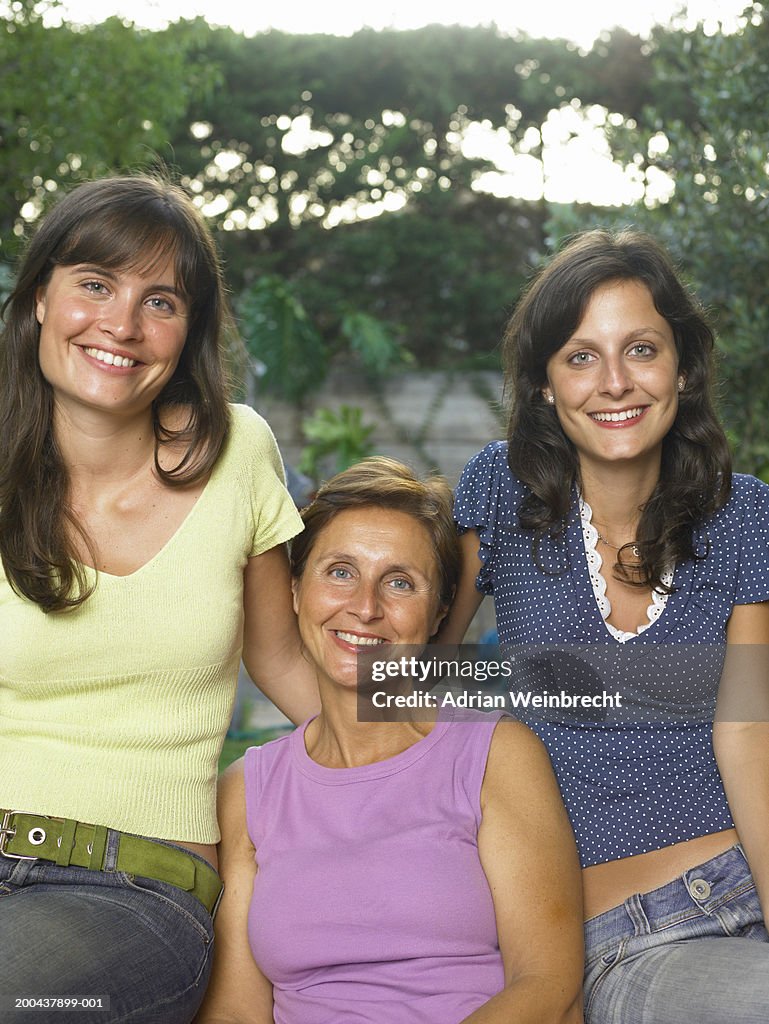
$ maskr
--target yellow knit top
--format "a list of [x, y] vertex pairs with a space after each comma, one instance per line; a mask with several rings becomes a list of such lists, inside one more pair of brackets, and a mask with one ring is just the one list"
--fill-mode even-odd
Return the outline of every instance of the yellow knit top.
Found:
[[243, 634], [243, 574], [247, 559], [291, 538], [303, 527], [283, 482], [283, 468], [273, 435], [265, 421], [247, 406], [233, 406], [230, 435], [204, 491], [173, 537], [147, 564], [125, 578], [99, 573], [96, 591], [76, 610], [49, 614], [13, 593], [0, 566], [0, 807], [75, 819], [152, 837], [202, 843], [217, 842], [219, 835], [215, 811], [217, 761], [233, 707]]

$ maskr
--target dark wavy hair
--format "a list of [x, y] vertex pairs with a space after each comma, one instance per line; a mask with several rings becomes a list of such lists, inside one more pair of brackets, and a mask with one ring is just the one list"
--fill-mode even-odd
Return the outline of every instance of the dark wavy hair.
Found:
[[714, 334], [702, 306], [680, 278], [667, 252], [649, 235], [631, 229], [615, 234], [602, 230], [590, 230], [571, 239], [530, 283], [509, 321], [503, 340], [505, 387], [510, 410], [507, 435], [509, 468], [530, 490], [518, 509], [519, 525], [533, 531], [534, 556], [537, 562], [544, 537], [561, 538], [569, 515], [573, 484], [580, 484], [578, 453], [561, 428], [555, 408], [543, 399], [548, 361], [575, 332], [596, 289], [611, 281], [638, 280], [649, 289], [656, 309], [672, 328], [681, 372], [685, 380], [675, 421], [663, 441], [660, 479], [642, 511], [637, 537], [640, 565], [625, 565], [620, 551], [614, 574], [626, 582], [668, 592], [661, 579], [664, 570], [678, 562], [702, 556], [695, 550], [694, 531], [727, 502], [731, 486], [731, 458], [728, 443], [714, 408]]
[[[57, 267], [88, 263], [108, 269], [135, 270], [169, 257], [175, 262], [176, 286], [189, 306], [188, 333], [176, 371], [152, 405], [157, 475], [169, 486], [186, 485], [207, 475], [220, 454], [228, 429], [228, 383], [224, 366], [222, 336], [230, 318], [217, 251], [204, 220], [184, 190], [162, 176], [115, 176], [80, 184], [62, 198], [42, 220], [21, 261], [15, 287], [3, 309], [5, 323], [0, 338], [0, 553], [7, 579], [15, 591], [50, 612], [82, 604], [92, 591], [82, 565], [74, 556], [73, 533], [91, 550], [90, 541], [69, 506], [69, 479], [53, 433], [53, 392], [38, 366], [39, 327], [36, 315], [36, 295]], [[160, 447], [170, 442], [184, 443], [184, 453], [177, 465], [165, 470], [159, 463]], [[188, 411], [187, 421], [181, 429], [171, 429], [160, 413], [172, 405]]]
[[301, 577], [316, 540], [326, 525], [340, 512], [354, 508], [370, 507], [397, 510], [411, 516], [425, 527], [432, 541], [435, 563], [439, 578], [439, 598], [442, 608], [447, 609], [453, 600], [461, 565], [461, 552], [453, 515], [453, 497], [451, 489], [445, 479], [439, 476], [430, 476], [423, 480], [406, 464], [384, 456], [375, 456], [366, 459], [337, 474], [321, 486], [311, 504], [301, 511], [305, 529], [291, 541], [290, 554], [292, 574], [296, 580]]

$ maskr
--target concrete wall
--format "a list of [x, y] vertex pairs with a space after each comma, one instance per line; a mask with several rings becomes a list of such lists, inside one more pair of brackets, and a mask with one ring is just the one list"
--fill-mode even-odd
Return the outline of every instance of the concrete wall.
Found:
[[485, 371], [445, 371], [404, 373], [388, 378], [377, 394], [362, 375], [354, 370], [335, 368], [320, 391], [314, 394], [306, 410], [301, 412], [264, 394], [257, 395], [253, 403], [270, 424], [276, 435], [285, 461], [295, 464], [305, 443], [301, 430], [302, 419], [318, 407], [337, 408], [343, 404], [362, 407], [364, 423], [375, 425], [372, 440], [376, 453], [389, 455], [411, 464], [420, 472], [436, 468], [454, 484], [467, 460], [489, 440], [504, 436], [503, 420], [499, 411], [501, 396], [501, 374]]

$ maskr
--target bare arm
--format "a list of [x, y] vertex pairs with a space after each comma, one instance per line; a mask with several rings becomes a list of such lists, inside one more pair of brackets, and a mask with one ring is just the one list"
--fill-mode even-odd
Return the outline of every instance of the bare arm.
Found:
[[194, 1024], [273, 1024], [272, 987], [253, 961], [247, 937], [247, 916], [256, 870], [254, 849], [247, 834], [243, 759], [230, 766], [220, 779], [217, 811], [222, 833], [222, 840], [219, 847], [219, 870], [225, 886], [215, 922], [215, 952], [212, 976], [204, 1002]]
[[297, 725], [319, 710], [319, 698], [314, 670], [303, 656], [300, 637], [292, 602], [288, 558], [284, 545], [279, 545], [249, 559], [244, 574], [244, 625], [243, 662], [252, 680], [273, 703]]
[[449, 645], [460, 644], [482, 601], [484, 596], [476, 589], [475, 580], [482, 564], [478, 554], [480, 543], [477, 531], [469, 530], [460, 537], [460, 544], [462, 551], [462, 570], [454, 599], [448, 612], [441, 625], [436, 638], [436, 643]]
[[574, 839], [546, 750], [534, 733], [521, 723], [503, 720], [495, 731], [482, 792], [483, 819], [479, 835], [479, 852], [493, 897], [506, 983], [504, 989], [467, 1018], [465, 1024], [582, 1024], [583, 931], [580, 871]]
[[769, 921], [769, 602], [734, 607], [727, 628], [727, 654], [720, 689], [714, 733], [714, 749], [732, 815], [755, 881], [765, 921]]

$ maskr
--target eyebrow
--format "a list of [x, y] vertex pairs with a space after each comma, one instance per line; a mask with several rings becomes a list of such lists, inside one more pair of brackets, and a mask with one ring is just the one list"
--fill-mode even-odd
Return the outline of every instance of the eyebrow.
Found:
[[[652, 326], [645, 326], [633, 330], [629, 332], [622, 337], [623, 342], [652, 334], [664, 339], [666, 334]], [[576, 336], [572, 336], [564, 342], [563, 348], [571, 344], [577, 345], [584, 344], [594, 344], [596, 340], [591, 337], [581, 338]]]
[[[328, 565], [335, 562], [344, 562], [356, 565], [357, 561], [356, 556], [350, 553], [340, 552], [334, 552], [326, 554], [321, 561], [321, 564]], [[425, 576], [424, 572], [416, 566], [410, 566], [399, 563], [388, 565], [384, 571], [386, 573], [400, 573], [412, 575]]]
[[[76, 273], [97, 274], [106, 278], [111, 281], [116, 282], [120, 275], [114, 271], [96, 264], [75, 264], [70, 266], [71, 270]], [[148, 291], [157, 291], [169, 294], [181, 299], [185, 298], [184, 294], [178, 290], [175, 286], [158, 283], [148, 285]]]

